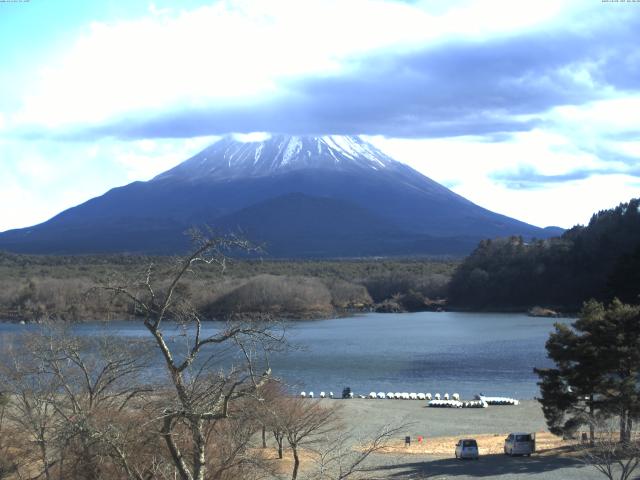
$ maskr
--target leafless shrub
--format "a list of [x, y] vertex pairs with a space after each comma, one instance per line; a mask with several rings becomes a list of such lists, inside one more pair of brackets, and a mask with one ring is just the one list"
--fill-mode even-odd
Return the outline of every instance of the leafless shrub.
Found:
[[370, 438], [366, 438], [356, 441], [348, 434], [339, 431], [326, 437], [321, 444], [323, 448], [313, 449], [316, 454], [314, 458], [314, 468], [307, 477], [311, 480], [343, 480], [349, 478], [370, 478], [370, 468], [367, 463], [372, 454], [384, 450], [393, 439], [400, 433], [406, 430], [407, 424], [396, 426], [384, 425]]
[[584, 463], [593, 467], [609, 480], [629, 480], [640, 465], [640, 432], [636, 429], [632, 432], [628, 432], [628, 439], [621, 441], [616, 419], [608, 419], [594, 420], [594, 428], [595, 436], [593, 444], [582, 449], [581, 457]]
[[312, 400], [295, 397], [286, 397], [281, 399], [278, 405], [279, 409], [277, 421], [292, 452], [294, 460], [292, 475], [292, 480], [297, 480], [300, 464], [299, 452], [302, 447], [308, 447], [319, 442], [338, 427], [337, 408], [322, 405], [319, 400]]
[[327, 288], [319, 279], [308, 277], [295, 277], [268, 275], [258, 275], [214, 302], [208, 309], [214, 315], [227, 315], [237, 312], [269, 312], [275, 314], [290, 314], [294, 315], [310, 313], [329, 313], [333, 311], [330, 292]]
[[9, 398], [6, 392], [0, 392], [0, 479], [4, 479], [15, 473], [18, 468], [17, 454], [15, 445], [8, 439], [15, 438], [15, 429], [8, 425], [7, 418], [7, 414]]
[[373, 301], [367, 290], [364, 286], [338, 279], [324, 279], [324, 282], [329, 290], [331, 297], [332, 304], [337, 308], [345, 309], [352, 308], [360, 308], [371, 305]]
[[17, 342], [18, 347], [13, 353], [11, 362], [3, 366], [0, 375], [9, 403], [6, 415], [10, 423], [19, 433], [12, 441], [12, 449], [20, 454], [17, 472], [32, 472], [28, 475], [46, 478], [101, 478], [108, 476], [143, 480], [146, 469], [140, 465], [134, 451], [143, 451], [144, 437], [134, 426], [140, 424], [131, 421], [134, 416], [128, 408], [141, 398], [146, 389], [139, 387], [138, 375], [144, 367], [145, 355], [138, 345], [128, 345], [122, 341], [116, 342], [106, 337], [76, 337], [61, 329], [45, 329], [38, 333], [33, 333]]

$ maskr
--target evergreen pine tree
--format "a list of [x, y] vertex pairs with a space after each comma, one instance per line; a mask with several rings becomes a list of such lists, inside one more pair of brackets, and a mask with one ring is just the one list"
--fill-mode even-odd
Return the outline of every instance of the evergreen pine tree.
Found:
[[577, 321], [570, 327], [558, 323], [546, 344], [549, 357], [555, 362], [556, 367], [551, 369], [534, 369], [540, 378], [541, 402], [549, 430], [556, 434], [573, 434], [581, 425], [590, 424], [591, 442], [594, 437], [593, 426], [596, 416], [618, 416], [620, 420], [620, 440], [628, 442], [634, 419], [640, 417], [640, 307], [626, 305], [615, 299], [609, 307], [595, 301], [586, 302]]

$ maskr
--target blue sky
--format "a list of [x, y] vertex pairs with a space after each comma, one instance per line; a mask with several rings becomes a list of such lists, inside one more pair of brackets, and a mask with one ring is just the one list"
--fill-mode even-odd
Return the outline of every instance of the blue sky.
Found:
[[266, 0], [154, 2], [138, 1], [32, 1], [0, 3], [0, 203], [0, 231], [38, 223], [63, 210], [122, 184], [149, 178], [177, 164], [225, 133], [266, 131], [297, 134], [361, 134], [388, 153], [484, 207], [542, 226], [586, 223], [593, 212], [640, 195], [640, 3], [591, 0], [550, 1], [468, 0], [399, 2], [390, 0]]

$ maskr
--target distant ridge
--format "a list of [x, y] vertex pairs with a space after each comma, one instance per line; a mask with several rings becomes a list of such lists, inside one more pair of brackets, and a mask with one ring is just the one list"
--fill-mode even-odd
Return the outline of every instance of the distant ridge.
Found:
[[401, 255], [468, 254], [480, 239], [513, 235], [542, 238], [558, 235], [563, 230], [555, 228], [542, 229], [480, 207], [409, 167], [393, 159], [359, 137], [275, 135], [261, 142], [240, 142], [229, 135], [179, 165], [146, 182], [137, 182], [117, 188], [66, 211], [39, 225], [0, 233], [0, 249], [16, 252], [65, 254], [126, 252], [131, 253], [169, 254], [185, 251], [190, 244], [184, 233], [189, 227], [210, 225], [221, 230], [242, 230], [254, 241], [266, 244], [267, 253], [279, 257], [337, 257]]

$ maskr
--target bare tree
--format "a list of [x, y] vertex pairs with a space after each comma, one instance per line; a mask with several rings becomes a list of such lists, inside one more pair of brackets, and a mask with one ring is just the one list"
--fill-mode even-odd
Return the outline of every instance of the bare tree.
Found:
[[291, 480], [297, 480], [300, 464], [300, 447], [312, 445], [319, 442], [338, 427], [337, 408], [323, 406], [319, 400], [313, 400], [296, 397], [285, 397], [279, 403], [280, 427], [292, 451], [294, 462]]
[[336, 437], [328, 436], [322, 442], [323, 448], [314, 450], [315, 471], [308, 476], [312, 480], [342, 480], [352, 477], [370, 478], [370, 468], [367, 463], [371, 455], [384, 450], [394, 438], [406, 429], [409, 424], [403, 424], [398, 426], [385, 425], [379, 429], [372, 438], [355, 441], [349, 434], [341, 433]]
[[626, 431], [628, 439], [620, 440], [614, 419], [608, 418], [594, 421], [595, 440], [592, 446], [585, 446], [581, 457], [584, 463], [593, 467], [610, 480], [629, 480], [640, 465], [640, 431]]
[[[142, 466], [141, 458], [145, 439], [137, 429], [130, 407], [144, 392], [136, 376], [145, 368], [143, 351], [136, 345], [127, 345], [102, 336], [86, 338], [71, 335], [62, 329], [44, 329], [19, 342], [20, 352], [14, 353], [11, 363], [4, 366], [0, 374], [10, 399], [7, 417], [18, 433], [12, 440], [14, 449], [19, 449], [22, 469], [45, 479], [60, 478], [86, 478], [115, 477], [139, 480], [150, 478], [149, 472], [154, 470]], [[136, 445], [135, 456], [132, 445]]]
[[[225, 251], [232, 249], [245, 249], [249, 247], [247, 242], [234, 237], [207, 238], [197, 235], [195, 239], [197, 247], [190, 255], [178, 261], [171, 271], [159, 272], [151, 265], [140, 282], [135, 286], [111, 285], [104, 288], [130, 300], [143, 317], [143, 322], [162, 357], [171, 387], [170, 397], [161, 399], [164, 404], [160, 416], [161, 425], [160, 433], [165, 442], [180, 480], [203, 480], [207, 474], [208, 456], [216, 453], [207, 450], [207, 431], [210, 426], [233, 415], [233, 402], [254, 395], [270, 377], [270, 369], [265, 357], [259, 356], [279, 343], [282, 338], [272, 334], [265, 322], [245, 321], [229, 321], [225, 328], [206, 334], [200, 316], [184, 293], [183, 284], [186, 275], [193, 274], [198, 265], [212, 265], [225, 266]], [[179, 328], [180, 343], [170, 336], [176, 324]], [[256, 365], [262, 358], [264, 367], [260, 373], [256, 373]]]
[[12, 475], [17, 471], [19, 467], [16, 456], [15, 446], [6, 440], [13, 437], [13, 431], [9, 428], [7, 420], [7, 413], [9, 401], [9, 397], [6, 392], [0, 392], [0, 479], [5, 479]]
[[[54, 457], [56, 452], [51, 447], [55, 437], [55, 418], [54, 411], [51, 401], [56, 392], [56, 382], [50, 377], [41, 374], [42, 370], [35, 362], [24, 363], [14, 357], [8, 365], [4, 365], [0, 373], [0, 377], [7, 396], [7, 401], [9, 408], [3, 407], [3, 415], [13, 426], [18, 428], [25, 440], [25, 444], [21, 445], [17, 438], [13, 438], [12, 447], [20, 452], [21, 464], [15, 468], [39, 465], [42, 475], [46, 480], [50, 480], [51, 476], [50, 470], [55, 463]], [[36, 444], [36, 450], [28, 448], [28, 444]]]
[[283, 459], [283, 453], [285, 438], [284, 424], [286, 416], [283, 403], [287, 396], [282, 384], [274, 380], [272, 380], [263, 385], [257, 398], [252, 401], [251, 408], [255, 413], [255, 417], [260, 424], [262, 448], [267, 448], [266, 435], [268, 430], [271, 434], [276, 444], [279, 459]]
[[57, 430], [57, 443], [61, 446], [60, 468], [66, 462], [77, 478], [100, 478], [104, 457], [110, 457], [124, 469], [127, 478], [142, 480], [142, 474], [131, 467], [126, 447], [127, 440], [131, 441], [130, 426], [126, 420], [116, 421], [118, 417], [124, 416], [128, 407], [146, 391], [139, 381], [138, 376], [146, 368], [144, 352], [140, 344], [128, 345], [105, 336], [83, 337], [54, 333], [50, 335], [36, 336], [31, 345], [32, 354], [39, 360], [42, 366], [41, 376], [48, 377], [56, 381], [57, 393], [51, 397], [50, 402], [59, 420]]
[[257, 411], [260, 419], [265, 427], [271, 434], [275, 443], [278, 457], [281, 461], [284, 457], [284, 450], [286, 435], [286, 424], [288, 421], [289, 412], [286, 405], [287, 399], [285, 392], [280, 390], [273, 398], [269, 398], [269, 402], [264, 402]]
[[267, 476], [271, 477], [273, 472], [264, 457], [256, 453], [255, 446], [255, 437], [260, 429], [260, 423], [256, 418], [255, 413], [250, 407], [251, 402], [240, 401], [235, 407], [234, 411], [229, 417], [209, 424], [207, 431], [208, 449], [212, 454], [209, 459], [207, 471], [207, 478], [222, 480], [234, 480], [240, 478], [248, 480]]

